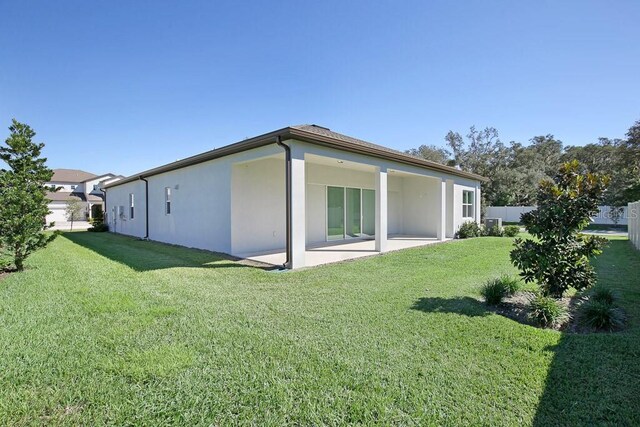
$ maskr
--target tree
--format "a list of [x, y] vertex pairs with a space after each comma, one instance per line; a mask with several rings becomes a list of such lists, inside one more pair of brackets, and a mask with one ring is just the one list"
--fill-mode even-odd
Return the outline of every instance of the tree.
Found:
[[406, 149], [406, 153], [427, 160], [441, 164], [448, 165], [450, 153], [446, 149], [438, 147], [434, 145], [421, 145], [420, 147], [407, 150]]
[[562, 164], [554, 181], [546, 180], [540, 183], [537, 197], [538, 209], [522, 215], [522, 221], [526, 228], [536, 239], [516, 239], [510, 255], [513, 264], [520, 269], [522, 278], [528, 283], [535, 282], [539, 285], [544, 296], [561, 297], [569, 287], [580, 290], [593, 286], [596, 281], [595, 271], [589, 262], [590, 258], [600, 253], [606, 241], [603, 238], [578, 234], [590, 223], [590, 218], [597, 213], [610, 177], [592, 173], [580, 174], [580, 162], [574, 161]]
[[46, 182], [51, 180], [53, 171], [46, 166], [46, 158], [40, 157], [44, 144], [31, 142], [36, 133], [27, 125], [18, 122], [14, 119], [9, 129], [10, 135], [5, 142], [6, 146], [0, 147], [0, 158], [9, 166], [8, 170], [0, 169], [0, 236], [1, 246], [11, 254], [16, 268], [19, 272], [24, 269], [24, 260], [34, 251], [44, 247], [55, 238], [56, 234], [47, 234], [43, 232], [53, 225], [45, 223], [45, 218], [49, 211], [46, 196], [47, 191], [56, 191], [53, 187], [45, 187]]
[[90, 220], [91, 225], [95, 227], [95, 226], [100, 225], [104, 223], [104, 212], [101, 206], [99, 206], [99, 209], [96, 209], [93, 215], [93, 216]]
[[73, 224], [74, 220], [78, 220], [81, 219], [81, 214], [83, 210], [83, 207], [79, 198], [75, 197], [71, 197], [66, 204], [65, 212], [68, 219], [71, 223], [71, 232], [73, 229]]

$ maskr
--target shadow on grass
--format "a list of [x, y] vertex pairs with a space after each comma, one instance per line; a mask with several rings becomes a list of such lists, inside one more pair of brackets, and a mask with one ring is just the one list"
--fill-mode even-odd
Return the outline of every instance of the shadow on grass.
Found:
[[179, 267], [216, 268], [246, 268], [251, 267], [265, 269], [270, 269], [274, 267], [268, 267], [248, 264], [237, 258], [224, 254], [148, 241], [110, 233], [72, 232], [62, 232], [61, 236], [98, 254], [109, 259], [126, 265], [139, 272], [146, 271]]
[[420, 311], [434, 313], [451, 313], [460, 314], [473, 317], [482, 316], [486, 316], [492, 313], [485, 304], [480, 301], [470, 297], [447, 298], [431, 297], [432, 298], [424, 297], [416, 301], [411, 308]]
[[[640, 426], [640, 273], [640, 251], [635, 251], [627, 239], [611, 239], [609, 246], [595, 262], [599, 283], [614, 290], [620, 295], [619, 302], [626, 312], [629, 323], [623, 332], [607, 333], [562, 333], [557, 344], [546, 349], [553, 352], [553, 358], [548, 369], [543, 393], [538, 403], [532, 425], [539, 427], [560, 426], [604, 425]], [[411, 309], [433, 313], [452, 313], [475, 317], [484, 316], [496, 312], [480, 301], [469, 297], [446, 298], [426, 297], [418, 300], [412, 305]]]
[[620, 302], [631, 321], [624, 332], [579, 334], [563, 333], [557, 345], [552, 348], [554, 355], [547, 375], [544, 392], [539, 402], [533, 424], [537, 427], [583, 425], [640, 425], [640, 333], [636, 319], [640, 317], [640, 264], [640, 253], [634, 250], [628, 240], [611, 240], [609, 246], [595, 263], [600, 283], [617, 291], [620, 295]]

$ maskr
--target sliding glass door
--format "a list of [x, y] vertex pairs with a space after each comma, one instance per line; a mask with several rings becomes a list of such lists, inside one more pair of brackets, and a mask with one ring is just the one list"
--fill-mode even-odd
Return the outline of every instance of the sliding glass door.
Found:
[[327, 240], [339, 240], [344, 239], [344, 222], [345, 192], [343, 187], [327, 187]]
[[373, 236], [375, 233], [375, 191], [356, 188], [335, 187], [327, 186], [327, 240], [339, 240], [367, 236]]
[[361, 190], [354, 188], [346, 188], [346, 237], [356, 237], [360, 236], [361, 230]]
[[368, 236], [375, 236], [375, 190], [362, 189], [362, 234]]

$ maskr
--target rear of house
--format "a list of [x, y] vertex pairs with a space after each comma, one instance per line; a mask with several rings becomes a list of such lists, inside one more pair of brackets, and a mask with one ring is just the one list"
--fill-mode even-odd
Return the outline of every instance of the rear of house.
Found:
[[307, 248], [321, 244], [367, 239], [375, 241], [375, 251], [386, 252], [389, 239], [398, 236], [422, 237], [443, 240], [453, 237], [458, 227], [465, 221], [480, 221], [480, 196], [482, 177], [421, 159], [344, 135], [316, 125], [302, 125], [289, 127], [134, 175], [106, 186], [106, 213], [111, 232], [247, 257], [263, 253], [284, 251], [288, 268], [304, 267]]

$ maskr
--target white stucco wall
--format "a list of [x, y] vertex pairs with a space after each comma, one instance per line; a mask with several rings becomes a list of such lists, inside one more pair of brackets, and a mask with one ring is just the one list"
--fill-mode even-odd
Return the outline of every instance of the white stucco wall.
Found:
[[286, 213], [285, 184], [285, 166], [284, 153], [276, 158], [270, 158], [236, 164], [232, 166], [231, 195], [231, 252], [235, 255], [249, 255], [254, 253], [284, 248], [286, 244]]
[[463, 196], [463, 191], [473, 191], [475, 195], [476, 187], [471, 183], [464, 185], [456, 183], [453, 186], [453, 209], [454, 213], [453, 218], [453, 228], [456, 232], [464, 222], [473, 221], [480, 222], [479, 211], [479, 194], [476, 195], [474, 201], [475, 213], [474, 217], [463, 217], [463, 210], [462, 206]]
[[436, 237], [437, 233], [438, 221], [441, 215], [439, 201], [439, 190], [440, 180], [423, 177], [403, 177], [403, 204], [402, 213], [403, 221], [402, 234]]
[[[111, 231], [141, 238], [145, 236], [145, 184], [142, 180], [137, 180], [112, 189], [108, 190], [107, 195], [107, 204], [105, 212], [107, 215], [107, 221]], [[134, 195], [134, 219], [130, 217], [129, 193]], [[122, 205], [122, 215], [114, 215], [114, 207], [117, 208]]]
[[[83, 193], [85, 188], [83, 183], [56, 182], [49, 182], [51, 183], [47, 183], [47, 185], [53, 185], [59, 188], [58, 192], [78, 192]], [[71, 188], [74, 187], [73, 189]]]
[[[149, 177], [149, 239], [158, 241], [238, 255], [246, 255], [263, 251], [283, 249], [285, 245], [285, 230], [284, 153], [281, 147], [272, 145], [232, 155]], [[298, 194], [304, 194], [303, 238], [308, 244], [326, 241], [326, 185], [375, 189], [376, 168], [393, 169], [388, 175], [388, 233], [436, 236], [439, 224], [442, 180], [448, 180], [445, 189], [448, 198], [446, 214], [446, 233], [449, 238], [462, 222], [462, 189], [475, 190], [475, 181], [417, 167], [295, 141], [286, 141], [299, 158], [307, 156], [322, 156], [361, 164], [356, 171], [336, 161], [336, 166], [305, 161], [302, 175], [305, 185], [296, 187]], [[145, 187], [143, 181], [138, 180], [107, 189], [107, 210], [110, 226], [113, 220], [112, 207], [123, 206], [124, 220], [116, 217], [115, 232], [141, 237], [145, 235]], [[129, 193], [135, 193], [136, 218], [129, 219]], [[165, 187], [171, 188], [171, 214], [165, 214]]]
[[[283, 150], [274, 145], [251, 150], [149, 177], [149, 239], [168, 243], [226, 253], [232, 253], [232, 205], [231, 201], [232, 169], [234, 164], [277, 154], [282, 154]], [[107, 209], [111, 218], [113, 205], [123, 205], [127, 216], [128, 195], [135, 187], [136, 212], [135, 225], [117, 223], [114, 231], [139, 237], [144, 237], [144, 181], [137, 181], [123, 184], [107, 189]], [[165, 211], [165, 187], [171, 188], [171, 213], [167, 215]], [[267, 216], [275, 214], [264, 210], [255, 212], [258, 225], [262, 215]], [[252, 240], [251, 229], [243, 234], [248, 241]]]

